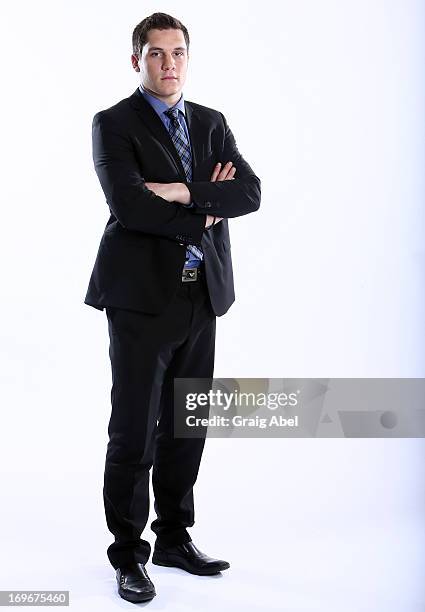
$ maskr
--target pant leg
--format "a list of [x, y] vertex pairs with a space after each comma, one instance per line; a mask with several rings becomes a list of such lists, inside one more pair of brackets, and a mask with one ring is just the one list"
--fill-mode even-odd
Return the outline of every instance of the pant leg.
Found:
[[159, 315], [155, 315], [122, 309], [106, 308], [110, 341], [109, 353], [111, 361], [112, 377], [111, 402], [112, 407], [108, 430], [109, 439], [106, 455], [103, 494], [107, 526], [114, 536], [114, 541], [106, 551], [113, 568], [135, 561], [144, 563], [148, 560], [151, 550], [149, 542], [140, 538], [148, 520], [149, 510], [149, 480], [153, 459], [156, 428], [164, 379], [175, 352], [186, 340], [189, 333], [193, 310], [190, 292], [183, 283], [164, 312]]
[[193, 307], [190, 329], [187, 339], [176, 351], [164, 380], [160, 407], [159, 420], [156, 432], [152, 477], [152, 482], [155, 500], [154, 505], [157, 517], [150, 525], [157, 537], [157, 545], [165, 547], [187, 542], [191, 540], [186, 528], [194, 525], [194, 502], [193, 489], [198, 473], [205, 442], [205, 438], [174, 438], [174, 377], [203, 378], [212, 379], [214, 366], [216, 317], [212, 309], [205, 281], [188, 284]]

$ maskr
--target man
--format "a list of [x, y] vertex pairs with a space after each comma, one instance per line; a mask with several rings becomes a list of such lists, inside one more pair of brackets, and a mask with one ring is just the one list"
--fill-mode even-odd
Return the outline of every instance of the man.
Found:
[[109, 352], [112, 370], [111, 411], [103, 490], [107, 526], [115, 537], [106, 554], [116, 571], [119, 595], [133, 602], [152, 600], [156, 591], [145, 569], [151, 550], [149, 542], [140, 538], [149, 517], [149, 476], [151, 467], [157, 519], [150, 525], [156, 536], [153, 564], [177, 567], [198, 575], [214, 574], [229, 567], [229, 563], [203, 554], [192, 541], [186, 529], [194, 524], [193, 491], [206, 438], [176, 438], [173, 434], [173, 378], [213, 379], [216, 317], [224, 314], [235, 300], [228, 220], [258, 210], [260, 203], [260, 181], [239, 152], [225, 118], [219, 111], [184, 100], [182, 92], [188, 67], [189, 35], [181, 21], [163, 13], [156, 13], [140, 22], [133, 32], [132, 66], [140, 76], [140, 85], [132, 95], [93, 117], [93, 162], [111, 213], [103, 234], [84, 303], [106, 311], [110, 341]]

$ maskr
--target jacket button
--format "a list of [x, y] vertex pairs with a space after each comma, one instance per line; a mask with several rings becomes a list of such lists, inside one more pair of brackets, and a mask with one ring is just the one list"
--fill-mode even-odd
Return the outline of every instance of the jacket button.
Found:
[[211, 207], [211, 202], [207, 201], [209, 202], [205, 202], [205, 206], [207, 207]]

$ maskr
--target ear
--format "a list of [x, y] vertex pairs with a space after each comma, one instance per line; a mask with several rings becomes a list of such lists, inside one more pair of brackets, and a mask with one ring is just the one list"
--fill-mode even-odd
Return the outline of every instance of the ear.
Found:
[[140, 72], [139, 61], [139, 59], [137, 55], [133, 54], [131, 56], [131, 60], [133, 68], [136, 72]]

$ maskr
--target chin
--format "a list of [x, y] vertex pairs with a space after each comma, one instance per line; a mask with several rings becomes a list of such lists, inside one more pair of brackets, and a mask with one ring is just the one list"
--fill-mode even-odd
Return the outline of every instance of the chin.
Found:
[[179, 91], [179, 87], [177, 85], [175, 83], [173, 87], [168, 86], [159, 88], [165, 93], [168, 94], [172, 93], [176, 93]]

